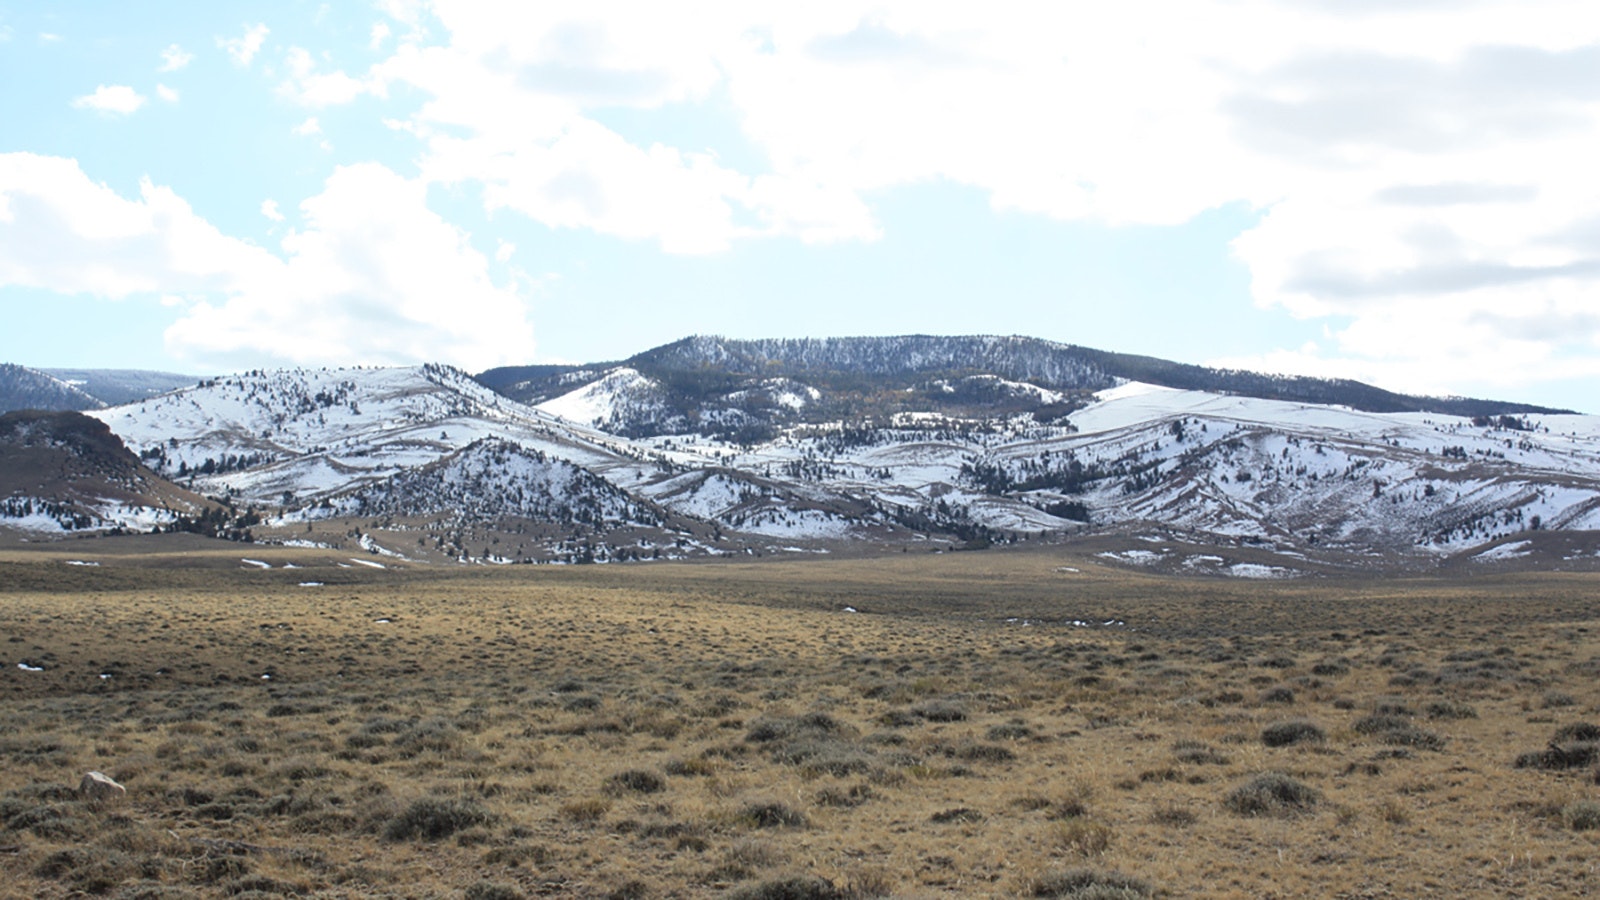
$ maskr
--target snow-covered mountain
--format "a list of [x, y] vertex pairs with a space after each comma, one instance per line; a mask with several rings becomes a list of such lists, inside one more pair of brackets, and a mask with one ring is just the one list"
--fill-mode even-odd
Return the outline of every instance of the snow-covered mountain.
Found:
[[[413, 554], [509, 559], [625, 558], [859, 548], [871, 542], [939, 546], [1105, 535], [1183, 540], [1335, 566], [1399, 560], [1421, 565], [1541, 534], [1600, 531], [1600, 418], [1458, 399], [1440, 403], [1378, 392], [1417, 409], [1395, 412], [1128, 381], [1070, 348], [1024, 339], [903, 339], [738, 343], [694, 338], [613, 366], [545, 367], [518, 382], [479, 378], [536, 402], [527, 406], [450, 367], [253, 371], [94, 413], [159, 473], [204, 494], [266, 511], [257, 538], [357, 543]], [[1313, 393], [1342, 383], [1282, 379], [1272, 394]], [[1161, 557], [1158, 547], [1124, 558], [1131, 563]]]

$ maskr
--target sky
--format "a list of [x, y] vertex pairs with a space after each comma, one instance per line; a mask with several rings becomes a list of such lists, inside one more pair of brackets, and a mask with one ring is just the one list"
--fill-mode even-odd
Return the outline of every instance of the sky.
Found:
[[1405, 392], [1486, 396], [1600, 413], [1600, 9], [1590, 0], [1129, 0], [1117, 3], [472, 2], [468, 0], [80, 3], [0, 2], [0, 360], [38, 367], [142, 368], [202, 374], [271, 367], [444, 362], [475, 372], [499, 365], [614, 360], [695, 333], [755, 338], [892, 334], [1015, 334], [1199, 364], [1358, 379]]

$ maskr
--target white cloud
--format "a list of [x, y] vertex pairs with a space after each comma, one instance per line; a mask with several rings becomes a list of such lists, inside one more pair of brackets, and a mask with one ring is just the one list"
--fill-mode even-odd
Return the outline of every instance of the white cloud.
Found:
[[170, 45], [161, 52], [162, 64], [158, 67], [157, 72], [171, 72], [181, 70], [191, 63], [194, 58], [193, 54], [183, 50], [179, 44], [174, 43]]
[[138, 199], [129, 199], [89, 179], [73, 160], [22, 153], [0, 154], [0, 287], [21, 286], [115, 298], [135, 296], [182, 297], [183, 314], [165, 335], [169, 351], [195, 364], [220, 367], [255, 364], [262, 358], [297, 364], [402, 363], [437, 360], [478, 368], [533, 358], [532, 330], [516, 286], [496, 284], [488, 275], [488, 259], [471, 246], [467, 235], [426, 208], [426, 186], [373, 163], [339, 168], [328, 178], [323, 191], [300, 204], [304, 229], [283, 237], [280, 254], [219, 232], [169, 189], [143, 181]]
[[508, 262], [516, 252], [516, 244], [500, 239], [497, 244], [495, 255], [496, 262], [504, 263]]
[[62, 36], [56, 33], [46, 32], [41, 32], [38, 36], [40, 43], [47, 44], [62, 42]]
[[276, 201], [270, 198], [262, 201], [260, 207], [260, 211], [263, 216], [274, 222], [280, 222], [284, 221], [284, 216], [280, 210]]
[[225, 50], [237, 65], [248, 66], [260, 50], [270, 30], [265, 24], [258, 23], [254, 25], [247, 25], [243, 35], [233, 38], [215, 37], [216, 44], [219, 48]]
[[322, 134], [322, 130], [317, 117], [313, 116], [307, 118], [292, 129], [292, 133], [298, 136], [317, 136]]
[[309, 51], [299, 47], [291, 47], [286, 56], [286, 64], [290, 77], [280, 85], [280, 92], [305, 106], [323, 107], [347, 104], [365, 93], [381, 91], [381, 86], [351, 76], [340, 70], [329, 72], [318, 72], [316, 63]]
[[89, 109], [108, 114], [129, 115], [138, 110], [147, 102], [147, 98], [126, 85], [99, 85], [93, 93], [75, 98], [72, 102], [73, 108]]
[[391, 35], [391, 30], [387, 23], [379, 21], [373, 25], [370, 32], [369, 49], [375, 51], [379, 50]]
[[105, 185], [91, 181], [74, 160], [26, 153], [0, 153], [0, 264], [0, 288], [13, 285], [118, 299], [145, 293], [206, 293], [225, 290], [236, 274], [270, 266], [271, 256], [261, 249], [226, 236], [194, 214], [190, 207], [170, 190], [142, 180], [139, 199], [126, 199]]
[[164, 84], [158, 84], [156, 88], [157, 96], [163, 101], [169, 103], [177, 103], [180, 99], [180, 93], [175, 89], [171, 88]]
[[[438, 39], [408, 38], [366, 77], [375, 84], [406, 83], [427, 100], [402, 126], [425, 142], [424, 177], [445, 183], [480, 182], [489, 207], [515, 210], [544, 224], [657, 242], [670, 252], [718, 252], [737, 240], [786, 234], [810, 241], [870, 239], [878, 234], [870, 203], [882, 190], [937, 180], [981, 189], [996, 209], [1111, 225], [1174, 225], [1224, 204], [1245, 204], [1264, 215], [1235, 245], [1259, 306], [1341, 323], [1319, 357], [1292, 350], [1292, 360], [1386, 373], [1405, 386], [1438, 385], [1467, 374], [1513, 381], [1588, 366], [1600, 344], [1600, 324], [1586, 314], [1600, 288], [1600, 78], [1600, 21], [1585, 0], [1474, 3], [1284, 3], [1265, 0], [1136, 0], [1120, 4], [1001, 5], [976, 16], [969, 7], [898, 0], [873, 4], [709, 4], [692, 16], [654, 2], [514, 7], [478, 0], [437, 0], [429, 18], [412, 3], [390, 14], [417, 33], [436, 22]], [[765, 165], [745, 169], [682, 137], [658, 143], [602, 125], [614, 109], [652, 110], [660, 123], [716, 117], [731, 125]]]

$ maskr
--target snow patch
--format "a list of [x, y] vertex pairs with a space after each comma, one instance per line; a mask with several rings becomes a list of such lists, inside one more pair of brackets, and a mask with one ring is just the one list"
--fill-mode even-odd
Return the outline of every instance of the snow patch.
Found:
[[1152, 565], [1167, 559], [1167, 554], [1160, 552], [1144, 550], [1128, 550], [1126, 551], [1106, 551], [1096, 554], [1097, 556], [1121, 562], [1139, 565]]
[[1227, 567], [1228, 573], [1235, 577], [1251, 579], [1281, 579], [1295, 577], [1298, 573], [1294, 570], [1286, 568], [1252, 563], [1236, 563]]
[[1486, 561], [1507, 560], [1525, 557], [1531, 554], [1532, 541], [1523, 540], [1502, 544], [1474, 555], [1474, 559], [1480, 561]]

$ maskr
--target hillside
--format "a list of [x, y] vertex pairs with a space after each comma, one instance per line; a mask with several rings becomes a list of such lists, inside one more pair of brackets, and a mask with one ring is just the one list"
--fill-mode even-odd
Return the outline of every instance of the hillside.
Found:
[[75, 412], [14, 411], [0, 415], [0, 531], [45, 536], [70, 532], [144, 530], [190, 526], [187, 521], [210, 514], [206, 520], [216, 519], [219, 507], [158, 477], [141, 464], [104, 423]]

